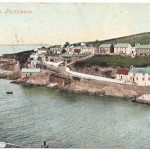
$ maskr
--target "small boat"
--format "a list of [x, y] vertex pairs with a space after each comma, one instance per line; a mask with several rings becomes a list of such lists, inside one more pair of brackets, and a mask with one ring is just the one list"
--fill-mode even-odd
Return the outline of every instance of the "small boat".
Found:
[[13, 92], [6, 92], [6, 94], [13, 94]]

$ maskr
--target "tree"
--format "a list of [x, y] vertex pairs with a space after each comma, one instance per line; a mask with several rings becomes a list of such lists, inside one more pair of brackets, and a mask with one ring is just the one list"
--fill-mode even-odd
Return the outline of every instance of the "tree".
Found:
[[69, 42], [66, 42], [63, 47], [66, 48], [69, 44], [70, 46]]

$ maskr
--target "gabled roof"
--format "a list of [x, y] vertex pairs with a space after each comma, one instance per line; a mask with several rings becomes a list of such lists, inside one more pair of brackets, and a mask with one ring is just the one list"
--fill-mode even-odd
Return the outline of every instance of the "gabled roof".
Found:
[[127, 68], [120, 68], [117, 70], [117, 74], [128, 75], [129, 69]]
[[102, 44], [98, 47], [110, 48], [111, 44]]
[[144, 68], [140, 67], [142, 68], [132, 67], [129, 72], [132, 73], [145, 73], [143, 74], [148, 73], [150, 73], [150, 67], [142, 67]]
[[125, 48], [129, 46], [129, 45], [132, 46], [128, 43], [117, 43], [117, 45], [116, 43], [114, 47], [117, 48], [121, 48], [119, 47]]
[[20, 72], [27, 73], [39, 73], [40, 72], [40, 68], [22, 68], [22, 71]]
[[150, 49], [150, 45], [137, 45], [135, 46], [136, 50], [137, 48], [142, 49]]

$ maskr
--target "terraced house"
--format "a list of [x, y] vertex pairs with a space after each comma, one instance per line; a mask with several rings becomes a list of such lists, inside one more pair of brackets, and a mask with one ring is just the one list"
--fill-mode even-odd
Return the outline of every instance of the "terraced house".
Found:
[[150, 67], [146, 67], [140, 68], [132, 67], [129, 72], [128, 75], [127, 83], [128, 82], [130, 84], [137, 84], [139, 86], [150, 86]]
[[141, 56], [148, 57], [150, 56], [150, 44], [148, 45], [144, 45], [136, 44], [135, 47], [135, 51], [137, 56]]
[[117, 70], [117, 74], [116, 79], [125, 81], [126, 82], [128, 76], [129, 68], [120, 68]]
[[119, 54], [130, 55], [132, 52], [132, 48], [130, 44], [128, 43], [118, 43], [116, 44], [115, 44], [114, 48], [114, 52], [115, 54]]
[[112, 44], [102, 44], [99, 46], [99, 50], [98, 53], [103, 54], [107, 54], [114, 53], [114, 45]]

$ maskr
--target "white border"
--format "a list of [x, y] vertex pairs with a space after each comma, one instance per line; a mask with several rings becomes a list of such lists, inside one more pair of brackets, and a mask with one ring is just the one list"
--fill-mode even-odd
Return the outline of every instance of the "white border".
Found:
[[21, 3], [28, 2], [39, 2], [43, 3], [47, 2], [56, 3], [67, 3], [65, 2], [69, 3], [78, 2], [93, 3], [150, 3], [150, 0], [0, 0], [0, 2], [17, 2]]

